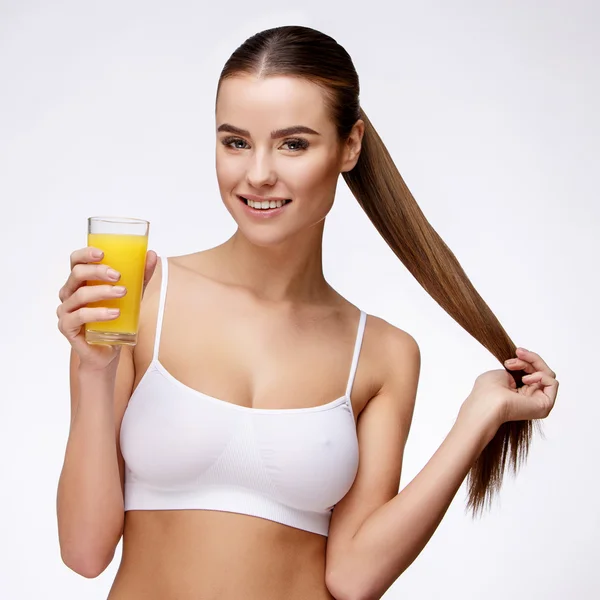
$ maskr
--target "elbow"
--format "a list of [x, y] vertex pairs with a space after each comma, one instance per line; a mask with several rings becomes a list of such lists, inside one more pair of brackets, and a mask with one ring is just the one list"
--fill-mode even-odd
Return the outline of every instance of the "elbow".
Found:
[[58, 537], [61, 559], [66, 566], [77, 574], [89, 579], [95, 578], [103, 573], [112, 561], [119, 541], [122, 535], [122, 522], [117, 522], [114, 528], [101, 523], [86, 526], [79, 520], [75, 522], [58, 519]]
[[357, 589], [350, 589], [346, 588], [342, 590], [328, 587], [330, 594], [337, 600], [377, 600], [381, 597], [377, 597], [370, 595], [365, 595]]
[[107, 540], [93, 539], [87, 539], [69, 540], [61, 539], [60, 532], [59, 533], [60, 554], [63, 562], [67, 567], [76, 573], [86, 578], [91, 579], [95, 578], [102, 574], [112, 561], [114, 556], [117, 544]]
[[364, 578], [360, 577], [358, 573], [347, 573], [345, 574], [329, 572], [326, 575], [326, 586], [333, 597], [337, 600], [378, 600], [381, 596], [374, 595], [373, 591], [367, 586]]
[[96, 552], [75, 551], [73, 550], [69, 551], [61, 549], [61, 558], [64, 564], [76, 573], [86, 578], [91, 579], [95, 578], [104, 572], [112, 560], [114, 552], [108, 557], [101, 556]]

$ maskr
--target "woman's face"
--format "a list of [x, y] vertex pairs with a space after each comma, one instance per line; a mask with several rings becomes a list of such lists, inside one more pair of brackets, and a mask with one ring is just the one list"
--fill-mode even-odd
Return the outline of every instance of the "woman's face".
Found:
[[340, 172], [344, 165], [344, 145], [339, 142], [334, 124], [328, 114], [321, 89], [316, 85], [304, 79], [283, 76], [260, 78], [244, 75], [226, 79], [222, 82], [216, 105], [217, 142], [216, 147], [216, 169], [220, 192], [225, 205], [246, 238], [260, 246], [276, 245], [323, 221], [332, 205]]

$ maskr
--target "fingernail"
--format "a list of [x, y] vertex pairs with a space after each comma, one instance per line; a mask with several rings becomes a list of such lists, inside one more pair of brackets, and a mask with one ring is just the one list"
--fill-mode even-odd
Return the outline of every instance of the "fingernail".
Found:
[[93, 250], [92, 253], [92, 257], [96, 259], [100, 259], [103, 257], [104, 253], [100, 250]]
[[111, 268], [109, 268], [107, 272], [108, 277], [112, 279], [117, 280], [120, 278], [120, 274], [115, 270]]
[[113, 290], [116, 295], [120, 295], [121, 296], [125, 294], [126, 292], [126, 288], [123, 286], [114, 286]]
[[522, 350], [520, 351], [528, 352], [528, 350], [527, 349], [522, 347], [518, 347], [517, 350]]
[[111, 317], [115, 317], [119, 315], [120, 311], [119, 309], [108, 309], [108, 315]]

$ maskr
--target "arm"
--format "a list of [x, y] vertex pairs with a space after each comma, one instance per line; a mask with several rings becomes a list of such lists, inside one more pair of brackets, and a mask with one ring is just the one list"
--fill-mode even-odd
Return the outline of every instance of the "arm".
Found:
[[470, 422], [459, 417], [442, 444], [422, 470], [401, 492], [370, 515], [356, 533], [346, 556], [345, 574], [348, 593], [340, 596], [338, 600], [348, 598], [364, 600], [378, 599], [415, 560], [435, 532], [473, 463], [495, 434], [495, 429], [482, 423]]
[[496, 433], [500, 422], [497, 414], [473, 416], [461, 411], [455, 424], [440, 447], [422, 470], [402, 491], [398, 493], [403, 450], [407, 438], [414, 406], [420, 362], [418, 346], [406, 333], [403, 340], [397, 335], [390, 354], [393, 364], [386, 386], [369, 403], [363, 412], [365, 419], [359, 426], [362, 472], [360, 467], [353, 487], [340, 504], [340, 514], [333, 516], [327, 558], [327, 585], [337, 600], [374, 600], [380, 598], [418, 556], [435, 531], [475, 460]]
[[62, 560], [74, 571], [86, 577], [97, 577], [110, 563], [121, 536], [124, 522], [123, 481], [124, 467], [118, 441], [121, 420], [133, 385], [134, 371], [131, 349], [123, 347], [118, 362], [107, 370], [94, 370], [81, 367], [76, 353], [72, 351], [70, 376], [71, 388], [71, 422], [64, 460], [57, 491], [57, 511], [59, 540]]
[[[58, 328], [71, 345], [70, 376], [71, 408], [70, 429], [57, 491], [57, 518], [61, 556], [66, 565], [76, 572], [87, 577], [97, 577], [110, 563], [123, 531], [124, 519], [124, 462], [120, 448], [119, 439], [122, 419], [134, 386], [135, 374], [133, 349], [124, 345], [120, 348], [86, 344], [84, 332], [84, 323], [115, 319], [104, 307], [88, 307], [89, 303], [105, 300], [120, 295], [113, 285], [118, 278], [112, 277], [110, 267], [97, 262], [102, 256], [102, 251], [92, 247], [85, 247], [70, 254], [71, 273], [59, 292], [60, 305], [57, 309]], [[157, 254], [148, 250], [144, 273], [143, 295], [157, 264]], [[146, 301], [141, 302], [140, 323], [146, 310]], [[90, 281], [107, 282], [102, 285], [86, 285]]]

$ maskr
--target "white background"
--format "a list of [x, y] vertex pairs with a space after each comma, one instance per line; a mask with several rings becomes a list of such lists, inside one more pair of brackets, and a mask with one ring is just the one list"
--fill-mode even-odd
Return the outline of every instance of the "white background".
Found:
[[[535, 437], [528, 463], [515, 479], [508, 476], [493, 510], [475, 523], [464, 511], [466, 495], [463, 485], [430, 543], [386, 595], [386, 599], [586, 600], [598, 597], [600, 415], [597, 380], [599, 213], [598, 193], [600, 8], [592, 1], [370, 1], [361, 5], [305, 0], [301, 2], [79, 1], [0, 0], [0, 267], [2, 274], [0, 449], [0, 599], [105, 599], [117, 568], [121, 547], [109, 568], [95, 580], [83, 579], [60, 562], [54, 496], [68, 432], [68, 345], [56, 328], [57, 293], [67, 275], [69, 252], [85, 244], [85, 217], [100, 213], [140, 216], [151, 220], [151, 245], [159, 254], [176, 255], [214, 246], [233, 233], [235, 225], [221, 203], [214, 168], [214, 98], [219, 71], [235, 48], [256, 31], [284, 24], [310, 25], [333, 36], [351, 53], [361, 79], [362, 103], [427, 217], [451, 248], [515, 342], [540, 353], [557, 373], [561, 386], [556, 408], [544, 424], [546, 439]], [[417, 474], [444, 439], [478, 373], [501, 366], [429, 297], [389, 250], [342, 182], [326, 228], [325, 267], [330, 283], [359, 306], [410, 332], [420, 344], [423, 362], [416, 411], [406, 453], [401, 488]]]

